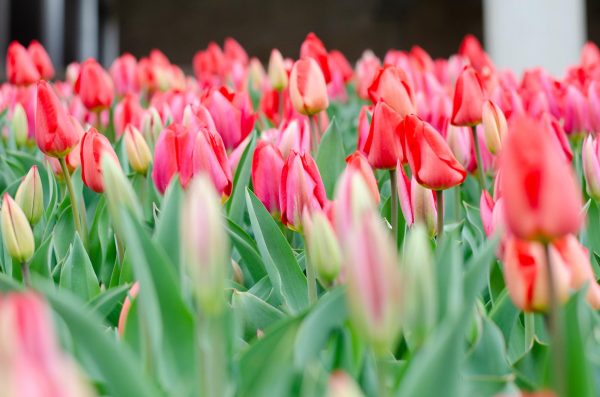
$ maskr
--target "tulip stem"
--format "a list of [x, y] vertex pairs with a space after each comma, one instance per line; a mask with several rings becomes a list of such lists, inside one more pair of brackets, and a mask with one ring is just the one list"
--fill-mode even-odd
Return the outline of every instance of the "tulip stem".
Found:
[[387, 381], [384, 367], [384, 363], [382, 359], [376, 356], [375, 363], [376, 367], [378, 386], [378, 397], [389, 397], [389, 390], [387, 385]]
[[220, 397], [226, 395], [227, 383], [227, 365], [225, 359], [227, 355], [227, 351], [225, 335], [223, 324], [224, 318], [222, 314], [217, 314], [213, 315], [207, 315], [201, 321], [199, 326], [200, 332], [199, 339], [201, 375], [201, 387], [203, 391], [202, 396], [209, 397]]
[[65, 157], [61, 157], [59, 160], [64, 178], [66, 183], [70, 198], [73, 216], [75, 227], [85, 246], [85, 237], [81, 225], [81, 220], [79, 210], [75, 193], [70, 175], [66, 163]]
[[481, 153], [481, 149], [479, 143], [476, 126], [472, 126], [472, 130], [476, 154], [477, 164], [477, 169], [480, 187], [482, 191], [486, 189], [486, 183], [484, 170], [484, 166]]
[[546, 317], [550, 335], [552, 360], [551, 358], [553, 369], [555, 390], [558, 396], [565, 396], [564, 365], [564, 351], [560, 315], [560, 309], [558, 299], [556, 293], [556, 281], [553, 272], [553, 266], [550, 253], [550, 247], [549, 243], [544, 243], [544, 249], [547, 269], [546, 273], [549, 295], [550, 307]]
[[437, 238], [440, 242], [443, 234], [444, 226], [444, 211], [443, 190], [437, 190], [436, 193], [437, 216]]
[[318, 142], [320, 135], [320, 131], [318, 123], [318, 114], [316, 114], [311, 117], [309, 117], [311, 124], [311, 151], [314, 157], [315, 156], [317, 155], [318, 146], [319, 142]]
[[398, 195], [397, 178], [395, 169], [390, 169], [389, 172], [391, 190], [390, 194], [391, 206], [390, 222], [394, 238], [395, 244], [397, 244], [398, 238], [398, 204], [399, 200]]
[[31, 282], [30, 278], [29, 265], [27, 261], [23, 261], [22, 263], [21, 261], [21, 267], [22, 279], [25, 286], [29, 288], [31, 287]]
[[532, 345], [535, 334], [535, 318], [533, 313], [526, 312], [524, 315], [525, 340], [525, 346], [527, 352]]
[[318, 300], [317, 287], [316, 275], [314, 267], [310, 259], [310, 257], [306, 249], [306, 236], [304, 236], [305, 248], [305, 263], [307, 282], [308, 293], [309, 305], [311, 306], [315, 304]]

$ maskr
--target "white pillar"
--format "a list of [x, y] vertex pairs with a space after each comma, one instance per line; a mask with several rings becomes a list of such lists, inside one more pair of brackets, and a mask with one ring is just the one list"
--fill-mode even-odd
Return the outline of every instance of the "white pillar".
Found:
[[79, 0], [79, 16], [78, 20], [79, 24], [79, 30], [78, 55], [79, 61], [83, 61], [88, 58], [92, 57], [97, 59], [98, 55], [99, 37], [99, 17], [98, 0]]
[[585, 7], [585, 0], [483, 0], [485, 46], [495, 64], [500, 68], [511, 68], [517, 73], [521, 73], [524, 69], [537, 66], [542, 66], [555, 75], [562, 76], [567, 66], [577, 63], [581, 50], [586, 38]]
[[64, 26], [65, 4], [64, 0], [44, 0], [42, 5], [43, 9], [42, 32], [42, 42], [52, 60], [56, 70], [60, 71], [63, 67], [64, 49]]

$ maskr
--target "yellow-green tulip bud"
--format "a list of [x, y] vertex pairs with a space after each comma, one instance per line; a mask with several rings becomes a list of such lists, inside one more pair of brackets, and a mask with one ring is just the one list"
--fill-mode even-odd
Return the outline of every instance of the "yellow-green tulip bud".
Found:
[[129, 164], [134, 171], [140, 174], [145, 175], [152, 161], [152, 154], [148, 145], [139, 130], [131, 124], [126, 127], [125, 132], [124, 141]]
[[15, 141], [18, 146], [24, 146], [28, 139], [28, 122], [26, 113], [22, 105], [17, 103], [14, 108], [12, 117], [11, 122], [11, 128]]
[[15, 260], [22, 263], [27, 261], [33, 256], [35, 248], [35, 243], [33, 233], [30, 225], [24, 213], [17, 203], [6, 192], [3, 198], [2, 207], [0, 214], [0, 222], [2, 231], [2, 235], [5, 247], [11, 257]]
[[43, 189], [39, 172], [37, 166], [34, 165], [23, 179], [15, 195], [15, 201], [23, 211], [30, 224], [35, 225], [40, 219], [43, 213]]

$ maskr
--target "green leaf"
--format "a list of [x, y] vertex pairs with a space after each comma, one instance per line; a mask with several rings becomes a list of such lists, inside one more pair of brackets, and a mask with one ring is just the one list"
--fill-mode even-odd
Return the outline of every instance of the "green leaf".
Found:
[[52, 251], [51, 249], [52, 237], [48, 236], [44, 242], [37, 248], [29, 264], [30, 270], [41, 275], [46, 277], [50, 277], [51, 273], [51, 261]]
[[233, 310], [237, 318], [241, 320], [244, 326], [246, 337], [256, 336], [257, 330], [264, 330], [277, 321], [285, 317], [284, 313], [263, 300], [250, 293], [237, 291], [234, 290], [232, 297], [232, 304]]
[[279, 296], [286, 306], [293, 314], [306, 307], [308, 302], [306, 278], [300, 268], [290, 246], [275, 222], [264, 206], [251, 191], [246, 190], [246, 197], [249, 214], [256, 241], [274, 290], [275, 294]]
[[130, 286], [125, 284], [114, 288], [109, 289], [105, 291], [98, 295], [89, 302], [88, 305], [91, 310], [99, 314], [100, 316], [105, 317], [109, 315], [113, 311], [117, 305], [123, 301], [127, 294], [129, 290]]
[[61, 271], [60, 278], [60, 287], [71, 291], [85, 301], [87, 301], [99, 294], [100, 290], [97, 278], [91, 262], [83, 245], [77, 233], [76, 234], [68, 256]]
[[245, 191], [250, 184], [251, 170], [254, 152], [256, 144], [256, 133], [253, 132], [250, 140], [239, 161], [233, 180], [233, 188], [231, 196], [226, 204], [226, 212], [229, 218], [238, 224], [243, 224], [244, 216], [246, 208]]
[[161, 209], [153, 239], [156, 242], [161, 245], [165, 253], [167, 253], [172, 264], [179, 267], [180, 257], [180, 214], [183, 192], [180, 183], [171, 183], [169, 186], [162, 204]]
[[226, 228], [233, 246], [237, 251], [243, 260], [243, 264], [252, 278], [254, 283], [263, 278], [266, 274], [265, 266], [258, 252], [255, 241], [243, 230], [236, 224], [231, 219], [227, 219]]
[[343, 146], [342, 138], [339, 132], [335, 117], [330, 122], [328, 127], [324, 134], [318, 147], [318, 151], [315, 160], [319, 169], [327, 194], [328, 198], [332, 199], [334, 194], [335, 187], [338, 177], [343, 171], [345, 167], [345, 154]]

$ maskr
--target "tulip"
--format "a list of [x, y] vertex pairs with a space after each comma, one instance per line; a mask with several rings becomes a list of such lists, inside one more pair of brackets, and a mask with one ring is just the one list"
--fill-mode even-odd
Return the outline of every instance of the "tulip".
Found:
[[341, 249], [333, 228], [327, 217], [323, 211], [318, 210], [309, 215], [305, 213], [303, 223], [304, 227], [306, 247], [309, 261], [316, 271], [318, 279], [326, 286], [331, 285], [340, 272], [342, 260], [342, 254]]
[[584, 44], [581, 54], [580, 62], [583, 67], [587, 69], [588, 68], [592, 68], [600, 64], [600, 51], [596, 44], [590, 41], [589, 41]]
[[572, 85], [568, 85], [563, 98], [562, 107], [562, 114], [564, 122], [564, 129], [567, 134], [571, 134], [582, 133], [590, 130], [590, 111], [589, 106], [584, 94], [579, 89]]
[[380, 69], [373, 79], [371, 84], [368, 89], [369, 97], [374, 104], [383, 101], [402, 117], [416, 112], [416, 103], [414, 93], [405, 73], [400, 69], [390, 65], [387, 65]]
[[145, 175], [152, 161], [152, 154], [144, 138], [138, 129], [132, 125], [128, 125], [125, 131], [124, 143], [129, 164], [134, 171], [140, 174]]
[[[0, 216], [2, 235], [5, 247], [10, 257], [19, 262], [24, 263], [30, 260], [33, 255], [35, 250], [35, 243], [32, 230], [26, 215], [16, 202], [6, 192], [3, 197], [2, 206], [0, 212]], [[24, 273], [24, 279], [27, 277]]]
[[484, 138], [487, 149], [493, 154], [499, 153], [501, 148], [501, 143], [508, 130], [507, 122], [503, 112], [494, 102], [488, 100], [483, 103], [482, 122], [484, 130]]
[[568, 138], [564, 129], [562, 125], [555, 117], [548, 113], [542, 114], [541, 120], [547, 133], [552, 137], [552, 141], [559, 150], [565, 160], [569, 163], [573, 160], [573, 154]]
[[458, 78], [455, 85], [454, 94], [453, 107], [451, 119], [451, 124], [459, 126], [474, 126], [482, 122], [482, 108], [484, 101], [484, 97], [483, 88], [478, 73], [471, 67], [466, 66]]
[[287, 87], [288, 83], [288, 75], [285, 67], [283, 58], [281, 53], [277, 49], [273, 49], [270, 56], [269, 60], [268, 69], [268, 75], [270, 83], [273, 88], [278, 91], [282, 91]]
[[466, 35], [460, 45], [458, 53], [468, 59], [470, 63], [479, 73], [486, 74], [494, 72], [494, 65], [485, 52], [477, 38], [472, 35]]
[[255, 116], [252, 112], [252, 107], [249, 96], [246, 92], [233, 93], [223, 87], [218, 90], [212, 91], [206, 104], [216, 127], [217, 132], [220, 134], [227, 149], [233, 149], [250, 134], [253, 128], [255, 120]]
[[403, 138], [401, 126], [402, 122], [402, 116], [386, 103], [382, 101], [377, 103], [373, 111], [369, 132], [364, 144], [364, 150], [371, 165], [377, 169], [391, 169], [395, 168], [398, 161], [404, 162], [404, 150], [402, 142]]
[[331, 74], [329, 64], [329, 59], [327, 51], [322, 42], [315, 34], [311, 32], [306, 37], [301, 46], [300, 53], [300, 58], [310, 58], [314, 60], [321, 70], [326, 84], [331, 81]]
[[17, 102], [13, 110], [13, 114], [11, 120], [11, 130], [14, 137], [15, 141], [18, 146], [24, 146], [28, 140], [29, 134], [27, 115], [22, 105]]
[[338, 371], [332, 373], [329, 379], [327, 389], [326, 397], [364, 397], [364, 395], [359, 387], [353, 379], [353, 378], [344, 372], [338, 370]]
[[378, 184], [372, 169], [366, 157], [361, 152], [357, 151], [346, 157], [346, 172], [357, 173], [363, 178], [371, 194], [373, 201], [377, 206], [380, 202], [380, 198]]
[[181, 251], [183, 259], [182, 263], [186, 264], [188, 274], [192, 282], [193, 291], [199, 305], [203, 312], [211, 314], [220, 313], [226, 305], [225, 296], [226, 281], [230, 259], [230, 252], [227, 233], [225, 228], [221, 205], [221, 201], [210, 180], [202, 175], [197, 175], [193, 180], [185, 195], [181, 215]]
[[123, 96], [129, 93], [133, 93], [138, 91], [139, 87], [137, 75], [137, 60], [131, 53], [125, 53], [114, 60], [109, 71], [111, 77], [118, 95]]
[[192, 157], [193, 174], [205, 173], [212, 181], [217, 192], [220, 193], [223, 199], [227, 198], [231, 195], [232, 181], [231, 169], [229, 165], [225, 148], [221, 136], [207, 128], [201, 128], [196, 135]]
[[364, 153], [365, 144], [369, 134], [371, 121], [373, 117], [373, 106], [366, 106], [361, 107], [359, 114], [357, 130], [357, 138], [358, 136], [357, 149]]
[[39, 173], [36, 165], [34, 165], [23, 179], [17, 190], [15, 197], [15, 201], [23, 211], [30, 224], [35, 225], [42, 216], [44, 207], [43, 193], [43, 189]]
[[164, 193], [173, 176], [178, 172], [182, 186], [186, 187], [193, 173], [192, 159], [195, 137], [188, 129], [179, 124], [171, 124], [161, 134], [156, 144], [154, 155], [154, 162], [152, 176], [156, 186], [160, 193]]
[[466, 170], [470, 172], [475, 170], [477, 166], [474, 154], [474, 139], [471, 130], [467, 127], [460, 127], [448, 124], [446, 134], [446, 141], [451, 151], [458, 161]]
[[500, 185], [505, 205], [505, 215], [508, 230], [518, 238], [526, 240], [550, 241], [570, 233], [577, 233], [583, 222], [581, 211], [582, 202], [581, 195], [574, 173], [570, 165], [561, 159], [558, 148], [543, 131], [539, 122], [525, 117], [518, 117], [512, 124], [501, 155], [500, 166], [502, 173]]
[[302, 226], [302, 217], [305, 210], [309, 213], [315, 210], [323, 208], [327, 200], [325, 190], [321, 176], [314, 160], [309, 153], [300, 153], [292, 151], [282, 169], [279, 196], [282, 219], [283, 224], [293, 230], [301, 230]]
[[412, 226], [420, 223], [424, 225], [429, 235], [434, 236], [437, 229], [437, 211], [435, 197], [435, 193], [417, 183], [416, 179], [413, 177], [409, 180], [400, 162], [397, 168], [397, 177], [398, 195], [400, 199], [400, 207], [407, 225]]
[[75, 125], [68, 116], [66, 111], [63, 107], [51, 86], [46, 81], [40, 81], [37, 85], [37, 99], [36, 116], [35, 135], [37, 144], [42, 152], [51, 157], [63, 157], [69, 153], [79, 141], [79, 135]]
[[142, 116], [144, 111], [139, 102], [138, 98], [132, 94], [128, 94], [115, 106], [114, 111], [113, 122], [117, 138], [121, 137], [127, 126], [131, 124], [137, 128], [140, 128]]
[[369, 177], [365, 178], [363, 174], [352, 167], [347, 166], [339, 178], [336, 186], [335, 197], [336, 199], [332, 207], [335, 227], [339, 235], [343, 238], [348, 230], [352, 229], [353, 225], [357, 225], [364, 214], [377, 208], [379, 196], [375, 197], [374, 193], [369, 185]]
[[308, 118], [304, 117], [297, 117], [292, 119], [279, 134], [277, 138], [277, 145], [284, 159], [288, 158], [291, 151], [295, 151], [301, 153], [310, 151], [311, 141], [310, 127]]
[[[256, 92], [262, 91], [265, 86], [268, 77], [261, 62], [258, 58], [253, 57], [250, 61], [248, 68], [247, 84], [250, 89]], [[286, 78], [287, 80], [287, 73]]]
[[312, 58], [305, 58], [295, 62], [290, 76], [289, 87], [289, 93], [292, 104], [296, 111], [302, 114], [310, 116], [318, 113], [326, 109], [329, 105], [329, 101], [327, 91], [326, 81], [318, 64]]
[[341, 81], [345, 84], [351, 80], [353, 76], [353, 71], [352, 67], [349, 62], [343, 54], [343, 53], [337, 50], [332, 50], [328, 55], [328, 61], [330, 69], [332, 76], [332, 80], [335, 80], [335, 76], [339, 76]]
[[403, 122], [403, 128], [406, 141], [406, 148], [408, 160], [413, 175], [419, 184], [433, 190], [444, 190], [462, 183], [466, 177], [466, 171], [455, 157], [443, 138], [432, 126], [413, 115], [408, 115]]
[[80, 72], [74, 87], [75, 91], [81, 99], [85, 107], [90, 110], [96, 112], [110, 107], [114, 96], [113, 82], [108, 74], [96, 60], [89, 59], [81, 64]]
[[117, 164], [119, 164], [119, 160], [115, 152], [108, 139], [103, 135], [98, 132], [95, 128], [91, 127], [84, 135], [81, 140], [81, 173], [84, 184], [92, 190], [101, 194], [104, 190], [104, 186], [102, 174], [102, 158], [106, 155], [110, 157]]
[[369, 96], [368, 89], [381, 67], [381, 62], [372, 51], [368, 50], [362, 53], [361, 58], [357, 61], [355, 70], [356, 80], [356, 88], [357, 94], [361, 99], [368, 100]]
[[153, 146], [155, 144], [164, 128], [162, 120], [158, 112], [155, 108], [151, 107], [143, 114], [141, 121], [140, 131]]
[[600, 149], [597, 138], [593, 137], [590, 135], [585, 138], [582, 148], [582, 153], [583, 171], [586, 183], [586, 190], [589, 195], [596, 200], [600, 200]]
[[[535, 311], [546, 311], [550, 305], [550, 293], [547, 278], [548, 267], [543, 245], [537, 242], [524, 241], [513, 237], [508, 239], [506, 243], [503, 261], [504, 267], [504, 277], [509, 294], [515, 306], [526, 312]], [[552, 271], [554, 283], [554, 294], [560, 302], [565, 302], [568, 297], [570, 282], [571, 284], [569, 269], [555, 248], [549, 246], [549, 257], [552, 263]]]
[[40, 75], [30, 55], [24, 47], [20, 43], [13, 41], [9, 46], [7, 51], [6, 66], [7, 79], [11, 84], [20, 85], [28, 85], [34, 83], [40, 79]]
[[273, 214], [279, 214], [281, 211], [279, 200], [279, 192], [281, 180], [281, 175], [284, 164], [284, 160], [278, 148], [274, 145], [263, 140], [259, 140], [256, 146], [253, 156], [251, 175], [253, 190], [257, 197], [263, 204], [268, 211]]
[[27, 50], [30, 56], [32, 61], [36, 68], [41, 78], [47, 80], [51, 80], [54, 76], [55, 72], [50, 58], [43, 46], [36, 40], [30, 42]]
[[119, 316], [118, 325], [117, 329], [120, 336], [124, 337], [126, 330], [126, 325], [128, 316], [131, 309], [132, 303], [137, 297], [139, 293], [139, 282], [135, 282], [129, 290], [128, 294], [123, 303]]
[[358, 223], [348, 230], [343, 243], [344, 260], [348, 287], [346, 295], [352, 324], [371, 345], [377, 355], [385, 354], [388, 350], [393, 348], [399, 335], [401, 326], [402, 288], [398, 264], [399, 262], [395, 245], [376, 212], [368, 211], [361, 218]]
[[248, 56], [246, 52], [239, 42], [234, 39], [228, 36], [224, 41], [224, 47], [223, 45], [224, 53], [225, 57], [229, 60], [238, 62], [245, 66], [249, 63]]
[[83, 376], [79, 369], [71, 358], [64, 354], [60, 347], [59, 339], [56, 334], [51, 313], [47, 305], [38, 294], [30, 292], [0, 295], [0, 366], [3, 370], [0, 374], [0, 379], [3, 389], [3, 396], [11, 397], [32, 396], [91, 397], [96, 395], [95, 391]]

